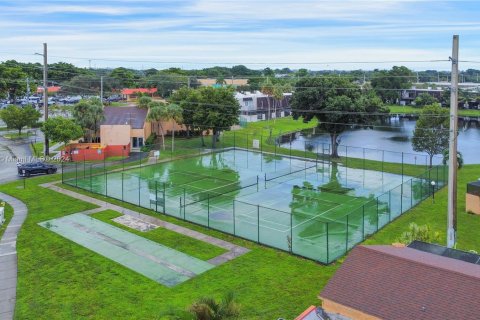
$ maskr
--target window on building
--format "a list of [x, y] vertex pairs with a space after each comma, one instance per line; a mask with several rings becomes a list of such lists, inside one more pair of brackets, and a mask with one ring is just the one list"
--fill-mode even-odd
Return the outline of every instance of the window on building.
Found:
[[132, 147], [134, 148], [138, 148], [143, 147], [144, 144], [143, 137], [132, 137]]

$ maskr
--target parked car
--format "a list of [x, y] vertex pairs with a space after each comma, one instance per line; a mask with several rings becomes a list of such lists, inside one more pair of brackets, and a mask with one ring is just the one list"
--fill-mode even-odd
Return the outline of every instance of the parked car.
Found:
[[21, 176], [29, 177], [30, 175], [37, 174], [52, 174], [57, 172], [57, 169], [55, 165], [49, 164], [42, 162], [34, 162], [30, 163], [18, 163], [17, 166], [18, 174]]

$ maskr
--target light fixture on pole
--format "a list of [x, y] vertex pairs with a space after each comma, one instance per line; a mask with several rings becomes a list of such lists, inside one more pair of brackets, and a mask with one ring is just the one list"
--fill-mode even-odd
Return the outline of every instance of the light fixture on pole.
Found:
[[432, 180], [430, 184], [431, 184], [432, 190], [432, 203], [434, 203], [435, 192], [435, 188], [436, 184], [435, 181]]

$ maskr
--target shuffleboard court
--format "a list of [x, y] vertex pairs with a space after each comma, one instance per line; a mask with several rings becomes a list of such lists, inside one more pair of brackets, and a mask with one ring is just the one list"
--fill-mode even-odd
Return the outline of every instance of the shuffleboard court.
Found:
[[126, 267], [168, 287], [172, 287], [215, 267], [214, 265], [144, 238], [81, 213], [78, 213], [40, 223], [40, 225], [78, 244]]

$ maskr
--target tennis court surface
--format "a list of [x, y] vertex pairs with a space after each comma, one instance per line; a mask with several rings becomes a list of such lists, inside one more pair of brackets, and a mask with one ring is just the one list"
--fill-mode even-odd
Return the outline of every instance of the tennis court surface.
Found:
[[216, 266], [211, 264], [131, 233], [81, 213], [78, 213], [40, 223], [40, 225], [78, 244], [110, 259], [157, 282], [169, 287], [175, 286]]
[[369, 170], [348, 168], [343, 165], [320, 160], [276, 155], [242, 149], [231, 149], [122, 171], [107, 171], [91, 174], [91, 168], [76, 172], [76, 178], [63, 181], [64, 183], [186, 220], [322, 262], [328, 263], [338, 258], [355, 245], [419, 202], [430, 194], [430, 181], [435, 180], [440, 188], [443, 184], [445, 173], [437, 167], [435, 171], [430, 171], [419, 177], [413, 177]]

